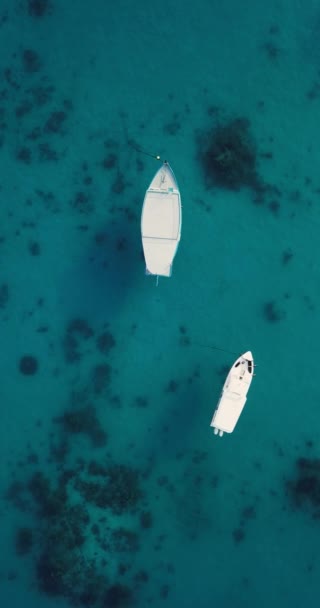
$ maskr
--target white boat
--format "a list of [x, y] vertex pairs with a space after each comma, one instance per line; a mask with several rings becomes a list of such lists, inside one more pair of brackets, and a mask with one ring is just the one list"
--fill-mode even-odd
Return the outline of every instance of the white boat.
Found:
[[181, 225], [182, 219], [180, 194], [176, 179], [169, 163], [165, 161], [155, 175], [145, 195], [142, 211], [141, 226], [142, 242], [146, 266], [146, 273], [158, 276], [163, 276], [170, 277], [172, 272], [172, 263], [177, 250], [181, 234]]
[[253, 376], [254, 365], [252, 353], [249, 351], [239, 357], [231, 368], [224, 384], [221, 396], [211, 422], [210, 426], [214, 428], [214, 433], [222, 436], [224, 432], [231, 433], [234, 429], [242, 412], [247, 399], [247, 394], [251, 384]]

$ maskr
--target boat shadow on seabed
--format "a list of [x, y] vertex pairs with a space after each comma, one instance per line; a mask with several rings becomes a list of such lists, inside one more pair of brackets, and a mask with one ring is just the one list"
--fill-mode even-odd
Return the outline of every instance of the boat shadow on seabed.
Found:
[[[165, 454], [168, 459], [172, 460], [177, 454], [199, 448], [199, 443], [197, 439], [196, 428], [197, 423], [199, 423], [199, 428], [203, 427], [205, 411], [203, 413], [203, 417], [199, 418], [199, 411], [195, 404], [202, 403], [204, 399], [200, 389], [195, 383], [187, 387], [182, 385], [185, 380], [185, 376], [182, 381], [177, 380], [177, 389], [172, 389], [171, 381], [166, 389], [165, 408], [161, 399], [162, 406], [158, 402], [157, 407], [158, 416], [154, 419], [151, 429], [149, 426], [148, 437], [143, 438], [143, 443], [148, 456], [157, 461], [159, 458], [163, 459]], [[206, 418], [205, 420], [208, 424], [208, 430], [210, 421]], [[199, 440], [201, 443], [201, 438], [199, 435]]]
[[76, 260], [72, 268], [65, 274], [64, 283], [61, 287], [61, 298], [67, 314], [74, 315], [76, 308], [76, 313], [94, 318], [99, 321], [110, 321], [119, 314], [125, 303], [131, 290], [135, 288], [139, 277], [143, 278], [143, 272], [141, 272], [141, 250], [139, 240], [132, 238], [133, 229], [125, 221], [115, 223], [113, 221], [103, 227], [93, 238], [81, 257]]

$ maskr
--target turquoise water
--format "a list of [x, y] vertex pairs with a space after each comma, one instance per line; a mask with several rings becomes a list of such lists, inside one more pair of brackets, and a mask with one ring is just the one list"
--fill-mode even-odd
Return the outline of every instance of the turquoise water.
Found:
[[[200, 3], [170, 2], [79, 2], [3, 1], [0, 14], [2, 80], [0, 89], [1, 217], [0, 243], [1, 401], [1, 520], [0, 605], [43, 607], [79, 604], [95, 607], [128, 606], [212, 607], [318, 606], [319, 591], [318, 545], [320, 502], [318, 354], [319, 316], [319, 228], [320, 12], [318, 3], [277, 0], [268, 3], [204, 0]], [[170, 279], [160, 279], [158, 288], [153, 278], [145, 276], [140, 237], [140, 215], [144, 193], [158, 167], [156, 160], [135, 150], [131, 144], [169, 160], [180, 186], [183, 208], [182, 239]], [[218, 126], [239, 118], [248, 120], [262, 195], [250, 186], [232, 189], [206, 184], [203, 166], [205, 146]], [[251, 349], [258, 365], [244, 412], [233, 435], [215, 438], [209, 425], [228, 368], [238, 354]], [[113, 506], [93, 498], [99, 482], [114, 479]], [[30, 367], [21, 372], [21, 359], [27, 355]]]

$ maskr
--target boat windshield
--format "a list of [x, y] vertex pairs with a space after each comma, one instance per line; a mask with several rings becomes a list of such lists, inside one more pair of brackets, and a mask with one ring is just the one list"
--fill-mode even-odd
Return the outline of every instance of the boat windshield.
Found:
[[241, 395], [238, 393], [234, 391], [227, 391], [227, 398], [231, 400], [237, 400], [241, 398]]

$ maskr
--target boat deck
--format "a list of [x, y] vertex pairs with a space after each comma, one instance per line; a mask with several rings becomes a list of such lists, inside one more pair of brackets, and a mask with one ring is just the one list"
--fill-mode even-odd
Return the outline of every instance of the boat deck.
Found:
[[146, 193], [142, 214], [141, 227], [142, 241], [146, 265], [146, 273], [161, 276], [171, 276], [172, 268], [172, 263], [180, 240], [181, 232], [181, 204], [180, 195], [174, 175], [168, 163], [164, 163], [153, 179]]
[[165, 239], [177, 240], [180, 236], [180, 220], [179, 193], [174, 191], [169, 196], [166, 191], [149, 190], [148, 195], [148, 204], [145, 208], [144, 212], [142, 238]]

